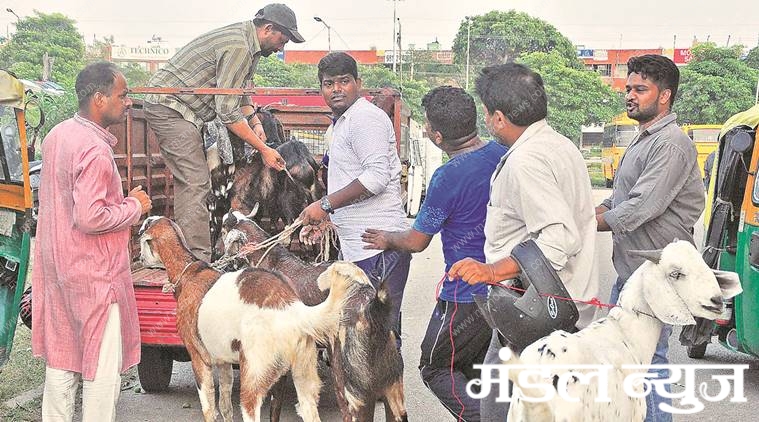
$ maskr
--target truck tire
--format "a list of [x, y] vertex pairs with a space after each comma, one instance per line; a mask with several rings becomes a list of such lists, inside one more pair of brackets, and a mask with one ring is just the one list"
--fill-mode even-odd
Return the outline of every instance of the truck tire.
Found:
[[168, 350], [164, 350], [160, 347], [150, 346], [143, 346], [141, 360], [138, 366], [138, 374], [142, 388], [145, 392], [152, 393], [165, 391], [169, 384], [172, 376], [173, 362], [172, 353]]
[[605, 179], [605, 187], [608, 188], [612, 188], [613, 186], [613, 180], [611, 179]]
[[698, 345], [688, 346], [687, 349], [687, 354], [689, 358], [698, 359], [702, 359], [705, 355], [706, 347], [710, 343], [706, 342]]

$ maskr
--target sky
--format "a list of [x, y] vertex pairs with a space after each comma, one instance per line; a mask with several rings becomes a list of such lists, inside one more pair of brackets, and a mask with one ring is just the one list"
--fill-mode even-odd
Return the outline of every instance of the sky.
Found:
[[[456, 34], [465, 17], [481, 15], [493, 10], [505, 11], [515, 9], [549, 22], [574, 43], [588, 49], [635, 48], [690, 48], [694, 37], [700, 41], [710, 40], [721, 46], [740, 44], [754, 48], [759, 42], [759, 0], [722, 0], [718, 1], [676, 0], [603, 1], [599, 0], [400, 0], [283, 0], [296, 13], [299, 30], [307, 42], [300, 44], [289, 43], [285, 49], [302, 50], [326, 50], [328, 46], [327, 28], [312, 18], [319, 15], [331, 28], [331, 48], [337, 50], [393, 49], [393, 12], [400, 21], [403, 49], [411, 44], [421, 48], [438, 39], [443, 49], [450, 49]], [[232, 23], [250, 19], [266, 3], [237, 0], [136, 0], [124, 1], [102, 0], [1, 0], [0, 5], [0, 29], [12, 34], [15, 30], [16, 17], [5, 9], [9, 8], [22, 17], [33, 14], [35, 10], [47, 13], [60, 12], [76, 21], [78, 29], [88, 44], [94, 37], [115, 36], [115, 43], [133, 46], [145, 46], [154, 35], [161, 38], [164, 46], [178, 48], [206, 31]]]

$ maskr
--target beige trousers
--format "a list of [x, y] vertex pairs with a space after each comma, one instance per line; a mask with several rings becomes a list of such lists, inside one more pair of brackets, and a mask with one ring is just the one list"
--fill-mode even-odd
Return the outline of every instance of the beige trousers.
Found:
[[[91, 381], [83, 381], [82, 400], [82, 422], [102, 422], [115, 421], [115, 409], [120, 391], [121, 383], [120, 371], [122, 363], [122, 344], [119, 306], [115, 303], [109, 306], [108, 317], [100, 350], [95, 378]], [[42, 422], [72, 422], [74, 414], [75, 399], [81, 377], [80, 373], [56, 369], [47, 366], [42, 405]]]
[[174, 192], [174, 219], [181, 229], [189, 248], [197, 257], [210, 262], [211, 250], [209, 215], [207, 202], [211, 189], [211, 180], [200, 130], [192, 123], [183, 119], [180, 113], [165, 106], [145, 102], [144, 111], [150, 129], [155, 133], [161, 154], [167, 166], [173, 174]]

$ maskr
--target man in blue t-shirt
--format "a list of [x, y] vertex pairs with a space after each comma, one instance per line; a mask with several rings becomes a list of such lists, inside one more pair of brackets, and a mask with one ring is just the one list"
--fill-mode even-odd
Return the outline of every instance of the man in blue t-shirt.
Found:
[[[440, 232], [446, 267], [441, 273], [441, 279], [452, 264], [467, 256], [484, 262], [484, 228], [491, 176], [507, 148], [496, 142], [484, 142], [477, 135], [475, 102], [462, 88], [443, 86], [432, 90], [421, 100], [425, 111], [425, 129], [430, 140], [450, 157], [449, 161], [435, 171], [428, 186], [426, 197], [412, 228], [401, 233], [367, 229], [362, 237], [368, 249], [391, 249], [418, 252], [426, 248], [435, 234]], [[492, 332], [478, 310], [472, 296], [487, 293], [487, 284], [471, 285], [460, 280], [449, 282], [446, 278], [429, 322], [421, 348], [420, 373], [426, 385], [452, 414], [467, 422], [480, 421], [480, 403], [466, 394], [466, 383], [480, 376], [473, 366], [482, 363], [489, 345]], [[451, 359], [454, 355], [453, 370], [451, 374]]]

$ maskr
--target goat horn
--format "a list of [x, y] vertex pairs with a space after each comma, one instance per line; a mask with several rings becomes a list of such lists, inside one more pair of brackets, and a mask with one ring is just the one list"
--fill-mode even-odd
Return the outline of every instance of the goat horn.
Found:
[[251, 211], [246, 217], [246, 218], [251, 219], [256, 215], [259, 208], [260, 204], [259, 202], [256, 202]]
[[628, 251], [630, 255], [642, 257], [657, 264], [659, 263], [662, 253], [662, 249], [657, 250], [632, 250]]

